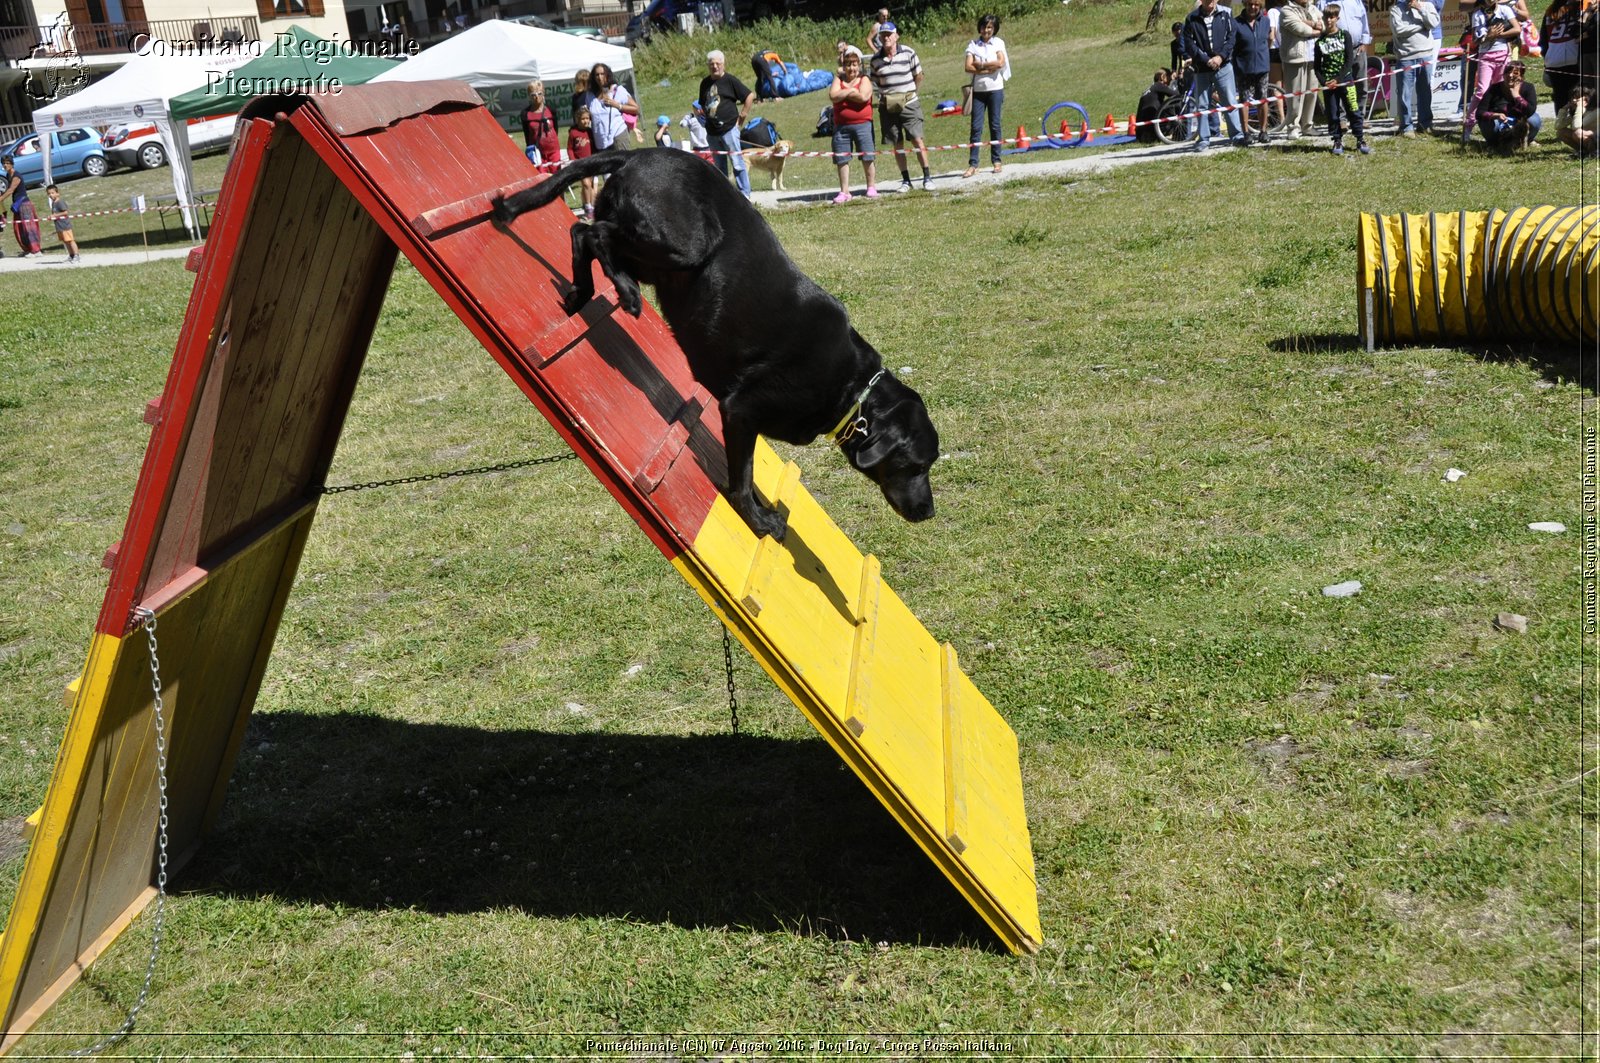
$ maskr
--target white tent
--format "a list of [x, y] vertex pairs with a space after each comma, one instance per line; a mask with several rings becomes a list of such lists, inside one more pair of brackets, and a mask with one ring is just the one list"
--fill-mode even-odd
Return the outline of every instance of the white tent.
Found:
[[191, 236], [197, 236], [190, 204], [193, 181], [186, 122], [172, 120], [169, 108], [173, 96], [204, 86], [230, 70], [255, 57], [249, 49], [220, 49], [199, 54], [156, 54], [148, 50], [136, 55], [116, 72], [82, 90], [33, 112], [33, 125], [40, 135], [40, 148], [44, 154], [45, 180], [50, 181], [50, 130], [84, 127], [99, 127], [127, 123], [151, 122], [156, 126], [170, 160], [174, 190]]
[[629, 49], [590, 39], [501, 20], [489, 20], [454, 35], [374, 78], [372, 83], [400, 81], [461, 80], [475, 88], [491, 110], [510, 130], [526, 96], [526, 84], [536, 78], [545, 82], [548, 103], [557, 110], [563, 125], [571, 118], [561, 111], [569, 105], [570, 85], [577, 71], [601, 62], [609, 65], [619, 83], [631, 85], [633, 66]]

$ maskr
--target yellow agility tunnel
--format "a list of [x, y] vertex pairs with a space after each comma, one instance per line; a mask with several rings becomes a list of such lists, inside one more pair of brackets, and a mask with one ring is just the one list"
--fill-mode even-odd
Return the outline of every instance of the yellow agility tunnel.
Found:
[[1600, 332], [1600, 206], [1574, 207], [1543, 206], [1502, 211], [1413, 214], [1360, 214], [1358, 234], [1358, 313], [1361, 337], [1369, 351], [1378, 345], [1448, 341], [1533, 340], [1594, 344]]

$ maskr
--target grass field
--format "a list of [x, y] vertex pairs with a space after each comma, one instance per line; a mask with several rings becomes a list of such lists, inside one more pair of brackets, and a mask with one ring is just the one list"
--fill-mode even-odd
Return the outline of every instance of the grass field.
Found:
[[[1009, 957], [752, 662], [735, 662], [744, 734], [730, 735], [718, 623], [579, 463], [324, 499], [217, 833], [175, 884], [160, 966], [137, 1034], [112, 1057], [600, 1055], [593, 1042], [641, 1032], [856, 1038], [987, 1034], [1020, 1051], [1110, 1057], [1593, 1058], [1596, 957], [1594, 719], [1580, 680], [1595, 661], [1580, 572], [1581, 464], [1593, 451], [1594, 354], [1526, 346], [1362, 351], [1356, 341], [1354, 214], [1594, 201], [1593, 176], [1552, 148], [1514, 159], [1462, 154], [1434, 140], [1340, 161], [1309, 151], [1240, 152], [879, 204], [771, 214], [781, 240], [927, 400], [943, 441], [934, 523], [907, 526], [830, 450], [793, 450], [808, 485], [938, 639], [947, 640], [1019, 737], [1046, 943], [1037, 957]], [[149, 432], [139, 415], [162, 387], [192, 277], [174, 263], [10, 275], [0, 335], [0, 898], [7, 907], [23, 862], [15, 831], [42, 798], [105, 582], [100, 556], [120, 535]], [[408, 265], [399, 268], [329, 482], [364, 481], [560, 452], [559, 440]], [[137, 995], [149, 948], [141, 920], [52, 1011], [20, 1057], [67, 1050], [117, 1026]], [[1045, 55], [1113, 55], [1143, 7], [1051, 10], [1007, 33]], [[94, 183], [110, 199], [163, 171]], [[1493, 627], [1498, 612], [1527, 616], [1524, 635]], [[1324, 598], [1323, 586], [1361, 580], [1358, 597]]]

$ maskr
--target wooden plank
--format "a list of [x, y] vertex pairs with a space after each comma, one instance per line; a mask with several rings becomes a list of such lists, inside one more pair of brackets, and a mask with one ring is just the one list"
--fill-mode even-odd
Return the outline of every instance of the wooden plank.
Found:
[[962, 707], [959, 700], [960, 694], [959, 670], [955, 649], [945, 642], [941, 655], [941, 696], [944, 756], [944, 836], [957, 854], [965, 852], [968, 844], [963, 840], [967, 833], [967, 791], [966, 768], [967, 755], [962, 727]]
[[757, 542], [740, 597], [740, 602], [752, 616], [760, 616], [765, 598], [787, 562], [787, 554], [777, 542], [768, 536], [763, 536]]
[[869, 719], [869, 704], [873, 696], [873, 688], [871, 670], [876, 649], [876, 632], [880, 606], [881, 566], [876, 556], [869, 553], [864, 558], [861, 567], [859, 585], [854, 607], [855, 627], [851, 652], [850, 677], [844, 708], [847, 728], [859, 739], [865, 733]]
[[426, 211], [414, 218], [410, 226], [423, 238], [432, 239], [489, 220], [493, 199], [511, 196], [542, 182], [546, 178], [541, 174], [534, 174], [521, 181], [485, 192], [480, 192]]

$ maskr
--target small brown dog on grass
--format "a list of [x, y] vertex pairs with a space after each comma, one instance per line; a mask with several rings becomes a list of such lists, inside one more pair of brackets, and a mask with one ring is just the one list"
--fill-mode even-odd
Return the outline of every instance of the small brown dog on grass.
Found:
[[750, 148], [743, 151], [747, 166], [764, 171], [770, 175], [772, 190], [785, 190], [782, 178], [786, 159], [793, 151], [792, 141], [779, 139], [771, 148]]

